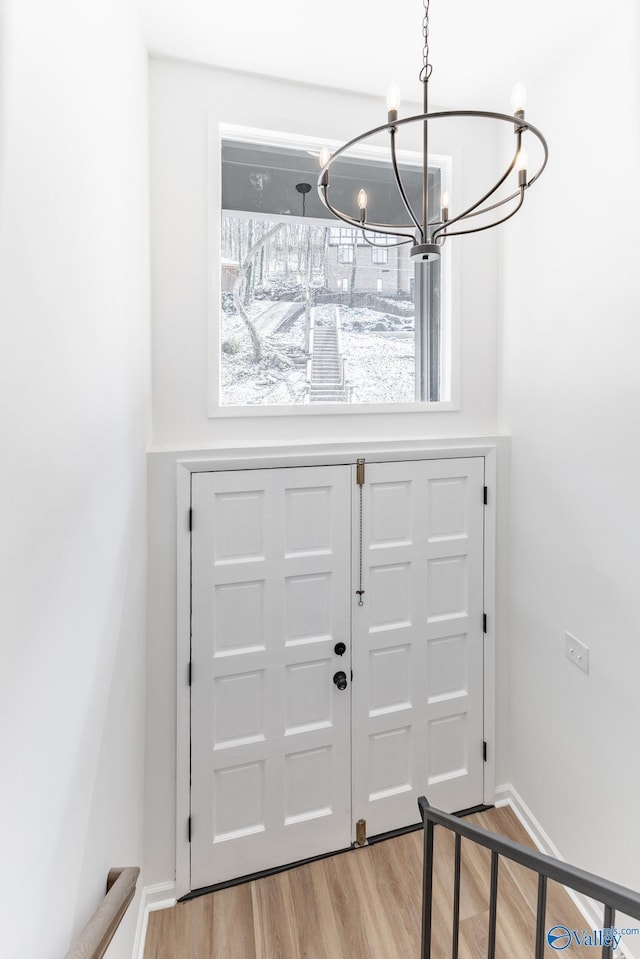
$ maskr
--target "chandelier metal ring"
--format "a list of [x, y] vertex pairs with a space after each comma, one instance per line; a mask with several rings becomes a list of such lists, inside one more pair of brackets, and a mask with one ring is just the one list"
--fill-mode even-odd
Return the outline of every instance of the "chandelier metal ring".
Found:
[[[415, 248], [438, 246], [449, 236], [482, 231], [502, 223], [516, 213], [522, 204], [524, 193], [540, 176], [547, 165], [548, 147], [544, 136], [536, 127], [522, 116], [491, 111], [469, 110], [454, 110], [428, 113], [390, 120], [355, 137], [335, 150], [321, 168], [317, 183], [320, 199], [334, 216], [356, 228], [380, 234], [406, 237], [401, 244], [414, 242], [417, 230], [423, 242]], [[434, 220], [427, 224], [434, 229], [432, 238], [439, 242], [430, 243], [408, 203], [397, 164], [395, 145], [395, 132], [398, 127], [444, 119], [475, 118], [492, 120], [509, 123], [516, 134], [516, 152], [506, 171], [483, 197], [460, 215], [446, 220]], [[387, 130], [391, 137], [391, 161], [400, 197], [414, 222], [402, 224], [377, 223], [366, 220], [362, 216], [358, 219], [334, 207], [329, 198], [329, 172], [335, 161], [355, 146]], [[525, 132], [533, 135], [541, 146], [543, 155], [541, 163], [533, 175], [521, 181], [517, 190], [489, 206], [481, 207], [500, 187], [515, 167], [520, 149], [522, 136]], [[489, 212], [519, 197], [520, 201], [513, 211], [506, 216], [489, 224], [464, 230], [450, 231], [449, 226]]]

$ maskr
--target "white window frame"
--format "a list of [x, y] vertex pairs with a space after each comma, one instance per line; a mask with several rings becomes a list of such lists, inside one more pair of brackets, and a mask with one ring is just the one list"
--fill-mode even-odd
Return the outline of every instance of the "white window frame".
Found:
[[[208, 372], [207, 408], [209, 419], [226, 419], [271, 416], [373, 415], [381, 413], [434, 413], [459, 412], [460, 351], [460, 323], [452, 302], [452, 264], [455, 254], [450, 245], [443, 247], [441, 267], [441, 305], [443, 319], [441, 348], [442, 352], [441, 390], [450, 399], [438, 401], [414, 401], [407, 403], [359, 403], [225, 406], [220, 401], [221, 365], [221, 300], [220, 255], [222, 179], [221, 149], [223, 140], [304, 149], [317, 156], [323, 144], [331, 150], [343, 145], [341, 141], [320, 136], [312, 137], [222, 123], [209, 114], [208, 119], [208, 262], [211, 266], [208, 287], [208, 336], [207, 340]], [[430, 154], [430, 163], [441, 168], [442, 189], [452, 195], [452, 160], [449, 156]], [[385, 148], [361, 145], [349, 154], [356, 158], [376, 160], [389, 155]], [[398, 151], [398, 162], [421, 165], [421, 154], [413, 151]], [[290, 217], [292, 223], [303, 218]]]

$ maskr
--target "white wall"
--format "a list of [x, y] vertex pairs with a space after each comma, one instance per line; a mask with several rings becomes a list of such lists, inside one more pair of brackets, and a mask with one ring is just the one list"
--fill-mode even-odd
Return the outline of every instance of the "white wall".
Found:
[[[497, 388], [498, 238], [492, 232], [456, 242], [453, 251], [456, 282], [453, 289], [454, 315], [463, 339], [460, 360], [460, 408], [458, 412], [367, 415], [355, 414], [209, 419], [207, 415], [207, 335], [209, 279], [218, 271], [218, 252], [207, 247], [208, 175], [215, 177], [220, 170], [207, 169], [207, 120], [339, 140], [384, 120], [384, 96], [373, 98], [163, 60], [150, 61], [150, 124], [153, 322], [153, 451], [149, 461], [149, 607], [145, 870], [148, 884], [173, 881], [175, 866], [175, 804], [176, 564], [175, 485], [177, 450], [203, 452], [234, 445], [248, 450], [271, 444], [353, 442], [484, 436], [494, 434], [497, 420]], [[493, 181], [498, 145], [494, 130], [487, 136], [480, 127], [471, 137], [458, 127], [433, 144], [434, 152], [455, 152], [454, 186], [458, 199]], [[507, 654], [500, 648], [500, 728], [506, 729]], [[506, 737], [498, 746], [498, 781], [506, 778]]]
[[[512, 781], [566, 859], [640, 889], [640, 832], [637, 827], [637, 797], [640, 793], [640, 766], [638, 759], [640, 644], [638, 601], [640, 522], [640, 270], [640, 75], [638, 66], [639, 14], [633, 0], [616, 0], [603, 14], [600, 32], [536, 88], [531, 115], [548, 137], [551, 155], [549, 168], [531, 196], [528, 219], [519, 222], [504, 243], [504, 319], [502, 345], [501, 427], [512, 434], [511, 532]], [[564, 658], [564, 630], [569, 630], [591, 648], [591, 672], [587, 677]]]
[[[7, 0], [3, 10], [0, 148], [0, 447], [3, 453], [0, 551], [2, 572], [0, 698], [0, 912], [0, 954], [18, 959], [60, 959], [102, 899], [110, 866], [142, 864], [145, 583], [146, 548], [145, 465], [149, 384], [146, 57], [129, 0]], [[133, 906], [108, 955], [114, 959], [130, 958], [135, 917]]]

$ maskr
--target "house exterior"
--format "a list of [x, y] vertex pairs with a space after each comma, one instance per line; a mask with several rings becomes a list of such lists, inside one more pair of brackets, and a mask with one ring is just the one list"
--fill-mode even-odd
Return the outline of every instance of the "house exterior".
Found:
[[414, 273], [407, 246], [385, 246], [385, 237], [379, 236], [372, 241], [380, 245], [375, 247], [368, 245], [361, 232], [335, 226], [330, 230], [325, 263], [325, 285], [330, 291], [350, 292], [353, 286], [360, 291], [392, 296], [401, 295], [411, 296], [413, 292]]

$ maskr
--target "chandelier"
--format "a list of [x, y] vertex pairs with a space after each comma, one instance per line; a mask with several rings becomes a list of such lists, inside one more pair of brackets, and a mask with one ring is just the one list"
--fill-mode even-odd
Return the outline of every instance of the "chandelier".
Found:
[[[411, 243], [410, 258], [416, 262], [428, 262], [438, 258], [446, 238], [484, 231], [507, 221], [521, 208], [526, 192], [540, 176], [547, 164], [548, 150], [543, 134], [524, 118], [526, 95], [523, 85], [517, 82], [512, 94], [512, 114], [472, 110], [444, 111], [429, 113], [429, 83], [433, 68], [429, 60], [429, 0], [423, 0], [424, 12], [422, 31], [424, 40], [422, 65], [419, 75], [423, 90], [423, 113], [400, 119], [398, 115], [400, 99], [397, 87], [391, 86], [387, 96], [388, 122], [358, 135], [331, 154], [325, 146], [320, 153], [319, 196], [326, 208], [337, 218], [362, 231], [365, 241], [372, 246], [398, 246]], [[467, 208], [456, 214], [449, 210], [449, 196], [443, 191], [437, 211], [430, 210], [428, 182], [428, 156], [430, 123], [450, 118], [473, 118], [501, 121], [511, 125], [515, 140], [512, 159], [493, 187]], [[399, 197], [411, 222], [399, 225], [372, 221], [369, 213], [367, 192], [361, 188], [357, 195], [355, 217], [338, 209], [331, 203], [330, 186], [330, 170], [335, 161], [356, 145], [360, 144], [388, 130], [391, 169]], [[422, 123], [422, 204], [420, 210], [414, 210], [407, 195], [398, 162], [396, 141], [398, 128]], [[529, 177], [528, 156], [523, 141], [526, 134], [534, 137], [542, 147], [542, 160], [535, 173]], [[397, 242], [375, 242], [385, 235], [397, 238]], [[495, 195], [502, 189], [507, 194], [498, 199]], [[373, 241], [367, 234], [374, 234]]]

